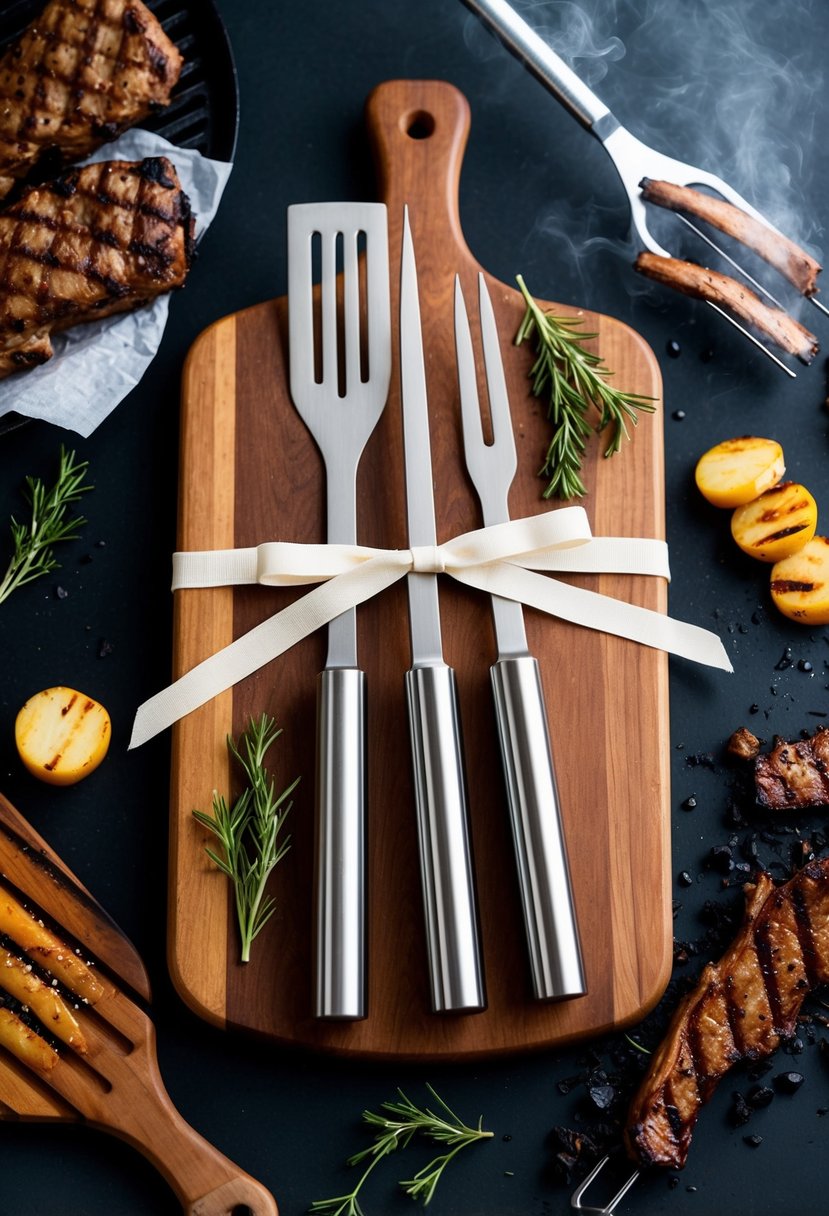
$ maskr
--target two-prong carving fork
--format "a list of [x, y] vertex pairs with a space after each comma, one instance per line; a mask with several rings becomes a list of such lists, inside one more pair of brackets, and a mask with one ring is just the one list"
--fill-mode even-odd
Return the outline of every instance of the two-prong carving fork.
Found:
[[[356, 476], [361, 454], [381, 415], [388, 396], [391, 368], [390, 288], [386, 207], [375, 203], [298, 204], [288, 208], [290, 387], [294, 405], [319, 446], [326, 469], [327, 542], [353, 545], [356, 541]], [[315, 876], [316, 957], [315, 1014], [320, 1017], [357, 1019], [365, 1016], [365, 674], [358, 668], [355, 611], [351, 609], [329, 623], [327, 661], [318, 684], [316, 793], [317, 817]], [[321, 276], [318, 343], [315, 339], [313, 284], [313, 245], [320, 241]], [[342, 302], [337, 301], [337, 248], [342, 253]], [[359, 245], [365, 239], [364, 272], [361, 268]], [[316, 350], [321, 351], [321, 368], [317, 368]]]
[[[604, 147], [617, 171], [630, 205], [632, 231], [643, 248], [656, 258], [648, 264], [657, 272], [660, 265], [676, 267], [676, 261], [657, 241], [648, 227], [646, 195], [643, 189], [647, 180], [708, 189], [756, 223], [761, 240], [792, 243], [725, 180], [709, 171], [664, 154], [642, 142], [620, 123], [613, 113], [506, 0], [464, 0], [468, 7], [474, 11], [504, 44]], [[748, 282], [772, 303], [773, 311], [767, 316], [760, 298], [748, 312], [737, 311], [779, 345], [808, 364], [812, 355], [808, 351], [791, 349], [779, 341], [781, 326], [787, 331], [792, 324], [798, 332], [788, 334], [788, 341], [807, 343], [813, 336], [790, 317], [770, 292], [682, 214], [678, 216], [713, 248]], [[674, 269], [670, 276], [647, 272], [649, 276], [704, 300], [790, 377], [796, 375], [780, 358], [718, 303], [718, 299], [733, 309], [740, 299], [739, 284], [730, 281], [737, 293], [732, 294], [725, 279], [725, 296], [707, 288], [688, 290], [679, 283]], [[816, 297], [813, 278], [806, 287], [791, 279], [809, 302], [826, 315], [829, 311]], [[756, 244], [745, 242], [770, 261]]]
[[[492, 606], [498, 655], [491, 676], [530, 961], [534, 995], [540, 1000], [582, 995], [586, 990], [542, 686], [537, 661], [529, 654], [521, 604], [493, 595]], [[483, 275], [479, 275], [479, 307], [493, 443], [484, 441], [469, 323], [459, 280], [455, 280], [455, 335], [466, 465], [481, 503], [485, 527], [509, 521], [508, 493], [516, 471], [517, 460], [505, 380], [492, 305]]]

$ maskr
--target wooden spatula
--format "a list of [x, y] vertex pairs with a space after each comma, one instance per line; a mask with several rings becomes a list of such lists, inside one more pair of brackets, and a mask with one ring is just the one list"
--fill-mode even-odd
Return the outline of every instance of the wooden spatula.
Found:
[[84, 1121], [130, 1142], [160, 1170], [190, 1216], [226, 1216], [244, 1207], [255, 1216], [277, 1216], [277, 1206], [271, 1194], [198, 1134], [178, 1113], [165, 1089], [157, 1065], [154, 1024], [132, 996], [148, 1002], [150, 994], [146, 971], [134, 947], [77, 879], [19, 813], [0, 794], [0, 871], [5, 889], [76, 952], [94, 964], [103, 992], [93, 1006], [72, 1002], [89, 1050], [83, 1055], [60, 1042], [57, 1062], [47, 1073], [30, 1068], [0, 1047], [0, 1117], [33, 1120]]

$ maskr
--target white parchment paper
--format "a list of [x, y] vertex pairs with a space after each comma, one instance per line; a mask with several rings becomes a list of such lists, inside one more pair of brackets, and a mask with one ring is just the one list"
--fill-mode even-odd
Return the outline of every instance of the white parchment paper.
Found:
[[[52, 337], [55, 354], [48, 363], [0, 381], [0, 416], [12, 412], [56, 424], [87, 437], [138, 383], [159, 348], [170, 307], [178, 293], [168, 293], [133, 313], [83, 324]], [[175, 165], [184, 192], [189, 196], [195, 219], [196, 241], [202, 237], [215, 215], [233, 164], [207, 159], [196, 151], [178, 148], [158, 135], [136, 128], [100, 149], [84, 163], [115, 159], [135, 160], [164, 154]]]

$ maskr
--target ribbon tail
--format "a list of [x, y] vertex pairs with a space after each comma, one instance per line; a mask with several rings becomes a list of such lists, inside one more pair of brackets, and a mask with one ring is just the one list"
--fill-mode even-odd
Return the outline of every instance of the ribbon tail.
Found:
[[509, 563], [494, 563], [490, 566], [464, 570], [455, 574], [459, 580], [484, 591], [514, 600], [579, 625], [617, 635], [707, 666], [730, 672], [734, 670], [718, 635], [695, 625], [676, 620], [667, 615], [559, 581]]
[[140, 705], [136, 713], [128, 750], [140, 746], [180, 719], [251, 674], [348, 609], [366, 601], [385, 589], [404, 575], [407, 569], [402, 563], [392, 567], [372, 559], [356, 570], [322, 584], [197, 665], [169, 686]]

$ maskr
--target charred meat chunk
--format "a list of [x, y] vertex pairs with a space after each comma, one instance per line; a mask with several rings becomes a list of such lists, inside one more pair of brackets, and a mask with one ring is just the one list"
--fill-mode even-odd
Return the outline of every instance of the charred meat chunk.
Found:
[[759, 755], [755, 762], [755, 790], [758, 804], [770, 810], [782, 810], [818, 808], [829, 805], [829, 727], [820, 727], [809, 739], [794, 741], [776, 740], [771, 753]]
[[787, 883], [776, 888], [769, 874], [760, 874], [755, 885], [746, 886], [747, 904], [742, 929], [718, 963], [706, 965], [696, 986], [680, 1004], [631, 1105], [625, 1126], [625, 1145], [630, 1156], [641, 1167], [656, 1165], [673, 1170], [685, 1166], [698, 1113], [729, 1069], [738, 1061], [768, 1056], [793, 1032], [806, 993], [829, 980], [829, 860], [809, 862]]

